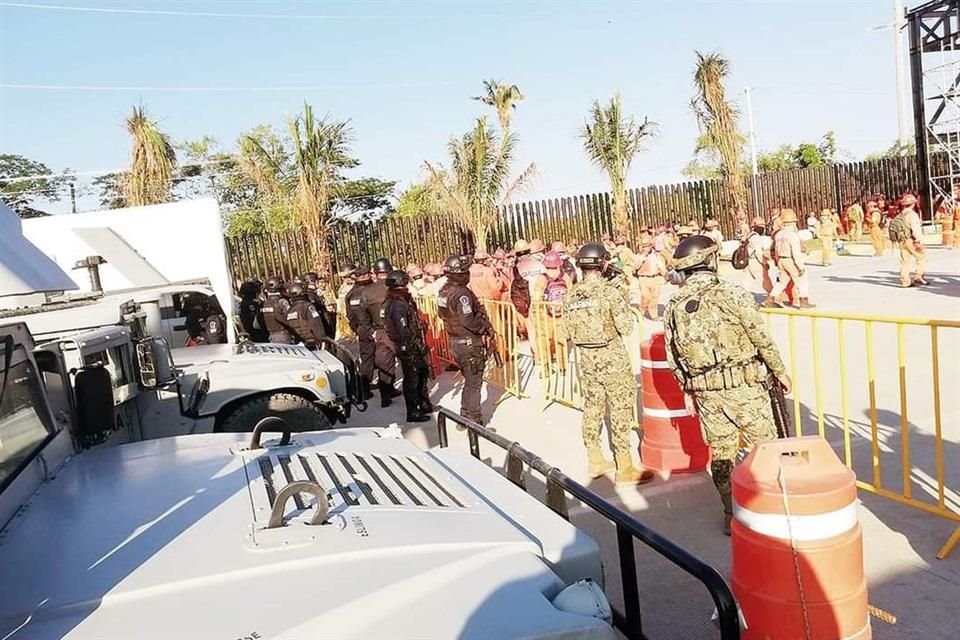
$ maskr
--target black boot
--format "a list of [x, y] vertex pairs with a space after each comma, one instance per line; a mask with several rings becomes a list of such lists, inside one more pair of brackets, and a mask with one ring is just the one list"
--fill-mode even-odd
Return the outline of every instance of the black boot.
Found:
[[406, 420], [408, 422], [427, 422], [432, 420], [431, 416], [418, 412], [409, 412], [408, 410]]
[[368, 400], [373, 399], [374, 395], [371, 389], [371, 383], [369, 378], [363, 376], [361, 379], [362, 392], [362, 396], [363, 400]]
[[423, 399], [425, 400], [421, 400], [418, 406], [419, 411], [423, 413], [428, 414], [432, 413], [436, 410], [432, 404], [429, 400]]
[[386, 384], [382, 382], [379, 382], [378, 385], [381, 401], [381, 407], [384, 408], [391, 406], [393, 397], [391, 385]]

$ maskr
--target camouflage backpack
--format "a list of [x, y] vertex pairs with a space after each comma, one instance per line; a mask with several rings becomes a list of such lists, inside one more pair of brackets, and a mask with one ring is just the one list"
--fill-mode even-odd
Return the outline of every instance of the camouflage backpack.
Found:
[[909, 239], [911, 236], [911, 232], [908, 224], [901, 214], [889, 222], [889, 236], [892, 242], [897, 243]]

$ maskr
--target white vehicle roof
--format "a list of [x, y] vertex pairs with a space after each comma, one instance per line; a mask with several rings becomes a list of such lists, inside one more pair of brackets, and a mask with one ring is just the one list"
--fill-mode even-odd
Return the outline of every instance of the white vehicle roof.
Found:
[[35, 246], [25, 239], [22, 230], [22, 221], [6, 204], [0, 203], [0, 297], [15, 296], [40, 292], [63, 291], [78, 288], [75, 284], [58, 265]]
[[[348, 429], [296, 435], [289, 446], [242, 452], [240, 434], [193, 435], [92, 450], [71, 459], [25, 508], [31, 517], [14, 518], [0, 539], [0, 637], [44, 639], [215, 638], [615, 638], [612, 629], [599, 619], [562, 612], [549, 602], [565, 585], [585, 576], [601, 581], [596, 543], [470, 456], [446, 449], [425, 453], [403, 439], [381, 438], [376, 430]], [[329, 524], [310, 526], [313, 497], [288, 504], [289, 523], [278, 529], [265, 529], [272, 498], [290, 480], [317, 479], [330, 495]]]

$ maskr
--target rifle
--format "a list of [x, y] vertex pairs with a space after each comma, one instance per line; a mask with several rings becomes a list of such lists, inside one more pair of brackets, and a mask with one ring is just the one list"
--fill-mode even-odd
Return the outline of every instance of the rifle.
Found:
[[770, 399], [773, 416], [778, 438], [782, 439], [790, 437], [790, 418], [787, 409], [783, 387], [777, 377], [769, 371], [765, 383]]
[[504, 364], [500, 353], [496, 346], [496, 335], [488, 335], [484, 337], [484, 345], [487, 356], [492, 356], [496, 367], [498, 368], [502, 368]]

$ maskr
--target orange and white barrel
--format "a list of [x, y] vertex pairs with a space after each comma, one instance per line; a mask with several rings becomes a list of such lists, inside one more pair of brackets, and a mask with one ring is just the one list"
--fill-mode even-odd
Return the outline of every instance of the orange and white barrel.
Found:
[[867, 640], [871, 638], [861, 532], [859, 523], [855, 474], [843, 464], [823, 438], [816, 436], [759, 442], [732, 475], [733, 508], [731, 577], [733, 590], [746, 622], [743, 640], [815, 639], [820, 640]]
[[664, 334], [660, 331], [641, 344], [641, 389], [643, 417], [643, 430], [640, 447], [640, 455], [644, 465], [653, 470], [669, 473], [695, 472], [704, 470], [710, 462], [710, 450], [704, 441], [698, 416], [689, 412], [685, 407], [683, 392], [671, 373], [666, 356], [666, 346]]

